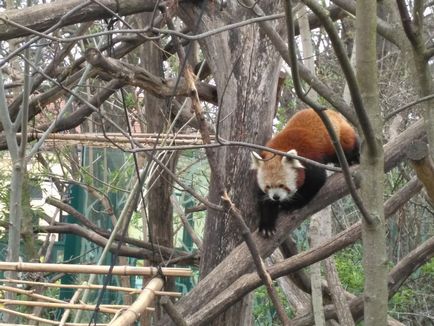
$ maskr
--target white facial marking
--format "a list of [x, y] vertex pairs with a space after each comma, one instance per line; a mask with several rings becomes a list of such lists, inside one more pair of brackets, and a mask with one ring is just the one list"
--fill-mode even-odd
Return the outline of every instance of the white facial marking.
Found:
[[280, 157], [275, 157], [277, 158], [268, 161], [262, 162], [262, 165], [258, 169], [257, 177], [258, 179], [258, 184], [262, 191], [264, 191], [271, 200], [280, 201], [288, 200], [294, 195], [297, 190], [296, 180], [297, 182], [297, 168], [294, 168], [292, 160], [284, 163]]
[[289, 195], [288, 191], [282, 188], [270, 188], [268, 191], [268, 195], [271, 200], [274, 200], [279, 201], [284, 200], [288, 198], [290, 194]]
[[255, 152], [251, 152], [251, 169], [253, 170], [258, 169], [262, 166], [263, 162], [263, 160], [261, 156]]

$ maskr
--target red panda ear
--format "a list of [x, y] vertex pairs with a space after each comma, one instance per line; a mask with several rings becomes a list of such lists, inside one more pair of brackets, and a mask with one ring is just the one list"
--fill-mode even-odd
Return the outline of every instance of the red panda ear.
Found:
[[[299, 160], [286, 157], [282, 157], [282, 164], [288, 164], [292, 167], [295, 168], [304, 169], [305, 167], [301, 164]], [[295, 149], [291, 149], [293, 150], [288, 151], [287, 154], [296, 155], [298, 155], [297, 151]]]
[[258, 169], [262, 166], [263, 162], [263, 158], [260, 155], [255, 152], [251, 152], [251, 169], [256, 170], [254, 169]]

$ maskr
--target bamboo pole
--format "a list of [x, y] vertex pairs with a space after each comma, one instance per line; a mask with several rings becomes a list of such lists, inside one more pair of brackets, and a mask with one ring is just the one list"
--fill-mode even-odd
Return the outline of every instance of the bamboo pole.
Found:
[[[92, 133], [83, 133], [81, 134], [51, 134], [45, 139], [48, 141], [53, 141], [58, 142], [67, 141], [90, 142], [105, 142], [128, 143], [130, 142], [130, 139], [119, 133], [106, 133], [106, 135], [102, 134]], [[169, 135], [165, 138], [154, 134], [133, 134], [132, 137], [134, 140], [140, 143], [160, 143], [169, 141], [175, 144], [203, 144], [201, 136], [196, 134], [188, 135]], [[33, 134], [37, 139], [40, 135], [38, 134]], [[215, 138], [211, 137], [211, 141]]]
[[[142, 169], [137, 177], [139, 177], [135, 181], [131, 191], [126, 200], [123, 208], [114, 226], [105, 246], [98, 259], [96, 263], [97, 266], [102, 266], [104, 260], [107, 256], [111, 246], [114, 242], [116, 235], [120, 232], [125, 220], [126, 220], [131, 216], [133, 207], [135, 208], [139, 199], [139, 193], [145, 182], [146, 177], [147, 169]], [[90, 290], [85, 290], [81, 298], [81, 302], [87, 302]], [[87, 283], [89, 284], [93, 284], [96, 278], [96, 274], [90, 274]], [[74, 318], [74, 322], [78, 322], [81, 318], [81, 310], [78, 310]], [[112, 272], [113, 268], [109, 268], [110, 272]]]
[[[65, 309], [59, 324], [59, 326], [65, 326], [66, 322], [68, 319], [71, 312], [71, 309]], [[69, 304], [75, 304], [75, 303], [79, 298], [83, 289], [78, 289], [74, 294], [70, 300]]]
[[[94, 311], [96, 307], [95, 305], [80, 304], [62, 303], [45, 302], [39, 301], [34, 301], [14, 300], [0, 299], [0, 303], [5, 306], [10, 305], [19, 305], [35, 307], [54, 308], [73, 309]], [[119, 309], [107, 308], [100, 305], [99, 310], [102, 312], [111, 314], [115, 314], [119, 311], [117, 310], [127, 308], [120, 305]]]
[[[110, 266], [106, 265], [91, 265], [69, 264], [57, 264], [37, 263], [7, 262], [0, 262], [0, 270], [7, 271], [36, 272], [74, 273], [105, 274], [109, 273]], [[158, 273], [158, 269], [154, 267], [117, 266], [113, 266], [112, 275], [133, 275], [156, 276]], [[164, 276], [171, 276], [188, 277], [192, 275], [192, 271], [187, 268], [167, 268], [163, 267], [161, 270]]]
[[[96, 147], [116, 147], [112, 144], [114, 143], [118, 146], [123, 147], [129, 146], [131, 141], [129, 137], [127, 137], [120, 133], [106, 133], [106, 135], [94, 133], [85, 133], [83, 134], [51, 134], [46, 137], [45, 144], [47, 146], [54, 146], [58, 145], [62, 146], [67, 145], [79, 145], [77, 144]], [[155, 144], [162, 145], [170, 143], [170, 146], [181, 146], [202, 145], [204, 144], [200, 135], [196, 134], [161, 134], [163, 135], [140, 133], [132, 134], [132, 138], [137, 142], [141, 143], [145, 147], [143, 148], [154, 146]], [[36, 133], [31, 134], [36, 138], [40, 138], [42, 134]], [[215, 140], [214, 134], [209, 136], [211, 141]]]
[[[0, 282], [7, 283], [22, 284], [40, 286], [44, 287], [57, 288], [83, 289], [93, 289], [98, 290], [103, 288], [105, 286], [101, 285], [87, 284], [88, 285], [64, 284], [53, 283], [30, 281], [21, 280], [5, 279], [0, 279]], [[138, 294], [142, 292], [142, 289], [124, 287], [114, 286], [106, 286], [105, 288], [108, 290], [126, 292], [132, 294]], [[156, 296], [161, 296], [180, 297], [183, 295], [179, 292], [165, 291], [155, 291]], [[22, 291], [28, 291], [27, 289]]]
[[[0, 312], [2, 312], [21, 317], [43, 323], [46, 324], [59, 326], [59, 322], [39, 317], [29, 314], [24, 313], [9, 309], [0, 307]], [[88, 323], [67, 323], [63, 326], [88, 326]], [[106, 326], [109, 324], [93, 324], [91, 325], [100, 326]], [[3, 325], [5, 324], [0, 324], [0, 326]]]
[[20, 294], [23, 294], [36, 299], [38, 300], [42, 300], [55, 303], [65, 303], [65, 301], [64, 301], [46, 296], [39, 294], [33, 292], [35, 291], [31, 290], [26, 290], [8, 286], [0, 286], [0, 291], [5, 291], [12, 292]]
[[[96, 309], [96, 305], [92, 305], [80, 303], [79, 304], [73, 303], [63, 302], [57, 303], [59, 302], [50, 302], [34, 301], [16, 300], [0, 299], [0, 303], [5, 306], [10, 305], [19, 305], [35, 307], [54, 308], [69, 309], [94, 311]], [[115, 314], [122, 310], [127, 309], [131, 306], [125, 305], [100, 305], [98, 308], [101, 312], [109, 314]], [[145, 309], [149, 311], [153, 311], [156, 310], [152, 307], [146, 307]]]
[[137, 299], [128, 309], [117, 318], [113, 320], [109, 325], [112, 326], [126, 326], [130, 325], [135, 322], [146, 309], [153, 301], [155, 297], [155, 291], [161, 289], [164, 284], [163, 280], [159, 277], [155, 277], [149, 282]]
[[[166, 139], [164, 140], [173, 139], [201, 139], [201, 135], [199, 133], [181, 134], [168, 134], [164, 133], [160, 134], [156, 133], [132, 133], [131, 137], [135, 139], [145, 138], [154, 139]], [[104, 134], [101, 133], [89, 133], [73, 134], [58, 133], [54, 134], [50, 134], [47, 138], [58, 139], [80, 139], [80, 137], [96, 137], [105, 138]], [[125, 135], [121, 133], [111, 132], [106, 132], [105, 135], [108, 137], [120, 137], [126, 139]], [[35, 132], [31, 134], [36, 138], [40, 138], [43, 134]], [[214, 135], [210, 135], [211, 140], [215, 138]], [[18, 136], [21, 136], [21, 133], [17, 133]]]

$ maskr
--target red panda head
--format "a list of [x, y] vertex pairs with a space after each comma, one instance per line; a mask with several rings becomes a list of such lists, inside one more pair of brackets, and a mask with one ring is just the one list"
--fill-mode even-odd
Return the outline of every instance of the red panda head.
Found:
[[[283, 201], [291, 199], [298, 189], [304, 182], [304, 168], [299, 160], [276, 155], [266, 160], [256, 153], [252, 151], [252, 169], [257, 169], [257, 178], [258, 184], [261, 190], [266, 193], [270, 200], [279, 201]], [[297, 151], [295, 149], [288, 151], [288, 154], [297, 155]]]

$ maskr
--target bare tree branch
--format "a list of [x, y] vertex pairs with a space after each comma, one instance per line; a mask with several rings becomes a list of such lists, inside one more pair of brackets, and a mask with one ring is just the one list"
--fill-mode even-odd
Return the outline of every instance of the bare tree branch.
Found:
[[290, 324], [289, 319], [282, 304], [279, 299], [276, 291], [272, 284], [272, 280], [270, 276], [265, 267], [265, 265], [259, 253], [249, 229], [242, 216], [239, 210], [235, 206], [232, 202], [227, 193], [225, 192], [222, 199], [225, 203], [226, 207], [230, 213], [235, 219], [241, 230], [242, 235], [247, 246], [248, 247], [257, 270], [257, 273], [261, 280], [265, 285], [268, 294], [276, 310], [280, 320], [284, 326], [289, 326]]
[[[352, 109], [345, 102], [342, 98], [326, 85], [313, 74], [302, 64], [298, 63], [298, 66], [300, 77], [329, 102], [351, 122], [356, 125], [356, 118]], [[265, 21], [258, 23], [260, 27], [274, 45], [284, 61], [290, 66], [292, 65], [287, 45], [287, 44], [269, 22]], [[256, 3], [252, 0], [244, 0], [244, 3], [252, 7], [255, 3], [255, 10], [258, 14], [263, 15], [265, 14], [260, 7], [258, 3]]]
[[375, 150], [375, 137], [371, 123], [368, 118], [365, 110], [355, 74], [339, 36], [333, 23], [324, 8], [314, 1], [310, 0], [304, 0], [304, 2], [318, 17], [323, 24], [332, 44], [334, 50], [346, 79], [347, 84], [349, 88], [352, 100], [358, 119], [359, 124], [363, 132], [368, 145], [371, 151]]
[[[53, 26], [60, 27], [99, 19], [110, 18], [112, 15], [103, 8], [92, 1], [72, 0], [63, 0], [45, 4], [37, 5], [20, 9], [8, 10], [1, 13], [0, 18], [0, 39], [5, 40], [32, 34], [20, 28], [8, 24], [8, 21], [12, 21], [31, 29], [38, 31], [44, 31]], [[148, 0], [144, 1], [140, 0], [127, 1], [103, 0], [101, 2], [115, 12], [122, 16], [142, 12], [152, 12], [158, 2], [154, 0]], [[66, 13], [79, 6], [81, 5], [80, 10], [75, 11], [67, 17], [61, 19]]]
[[[399, 37], [397, 37], [394, 28], [387, 22], [377, 17], [377, 30], [379, 34], [389, 41], [395, 45], [399, 47], [401, 45]], [[341, 8], [345, 10], [353, 16], [357, 15], [356, 14], [356, 2], [352, 0], [332, 0], [332, 2]]]
[[[161, 263], [168, 264], [176, 263], [197, 264], [197, 259], [196, 254], [180, 254], [172, 250], [168, 253], [165, 253], [160, 246], [154, 244], [155, 249], [160, 251], [158, 254], [149, 249], [134, 247], [123, 245], [118, 249], [118, 243], [114, 242], [109, 249], [113, 253], [118, 252], [120, 256], [132, 257], [142, 259], [147, 259], [153, 261], [157, 264]], [[40, 226], [35, 228], [35, 232], [42, 233], [54, 233], [65, 234], [65, 233], [78, 235], [96, 244], [101, 247], [105, 247], [107, 244], [107, 238], [77, 224], [69, 224], [57, 223], [52, 226]], [[121, 239], [128, 243], [128, 239]], [[163, 256], [159, 255], [164, 252]]]
[[[182, 96], [188, 96], [190, 91], [187, 82], [182, 78], [175, 89], [176, 80], [166, 80], [162, 78], [154, 76], [144, 69], [112, 58], [102, 56], [100, 52], [94, 48], [90, 48], [86, 50], [86, 60], [93, 66], [98, 69], [101, 74], [108, 74], [112, 77], [123, 81], [127, 84], [139, 87], [150, 92], [155, 96], [159, 97]], [[199, 96], [202, 100], [217, 104], [217, 96], [215, 87], [199, 81], [196, 86]]]
[[[374, 224], [372, 218], [365, 207], [358, 193], [349, 169], [349, 165], [347, 161], [339, 138], [329, 118], [324, 111], [324, 107], [313, 100], [303, 91], [299, 77], [299, 72], [297, 62], [296, 48], [295, 43], [294, 24], [292, 12], [292, 4], [291, 0], [285, 0], [285, 9], [287, 26], [288, 42], [288, 47], [291, 63], [291, 69], [294, 86], [297, 96], [304, 102], [313, 108], [319, 116], [325, 127], [331, 139], [343, 173], [352, 197], [355, 203], [359, 209], [363, 217], [369, 224]], [[372, 153], [376, 153], [375, 139], [373, 134], [371, 125], [361, 105], [361, 99], [360, 99], [358, 116], [363, 118], [360, 122], [370, 150]], [[346, 77], [352, 82], [352, 96], [359, 97], [356, 81], [350, 77]], [[341, 59], [348, 64], [346, 70], [349, 76], [352, 69], [348, 60]], [[334, 27], [327, 25], [329, 33], [333, 33]], [[324, 19], [324, 14], [320, 17]]]
[[417, 33], [414, 25], [407, 9], [407, 4], [402, 0], [397, 0], [396, 2], [400, 14], [403, 27], [408, 39], [409, 39], [413, 46], [416, 47], [418, 43], [417, 37]]

